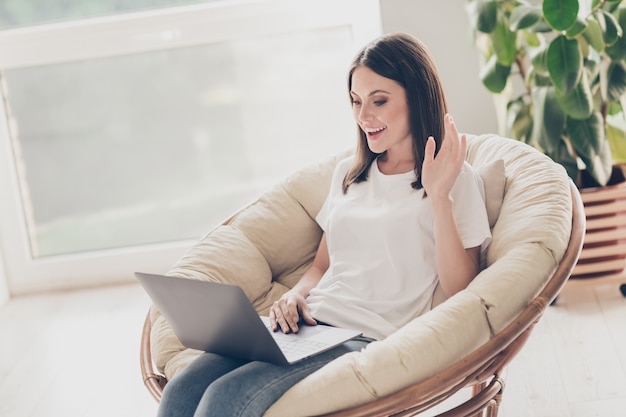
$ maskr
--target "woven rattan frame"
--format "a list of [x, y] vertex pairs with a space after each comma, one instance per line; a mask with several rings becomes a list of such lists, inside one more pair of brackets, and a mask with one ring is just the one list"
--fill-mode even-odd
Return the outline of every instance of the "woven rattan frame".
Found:
[[[568, 246], [563, 257], [544, 288], [519, 315], [509, 325], [478, 349], [442, 371], [423, 381], [381, 399], [353, 408], [326, 415], [328, 417], [359, 417], [414, 416], [446, 400], [463, 388], [472, 387], [471, 399], [443, 413], [437, 417], [463, 417], [477, 416], [496, 417], [504, 388], [504, 373], [507, 365], [523, 347], [533, 328], [566, 283], [580, 255], [585, 231], [585, 214], [580, 195], [573, 183], [571, 183], [572, 209], [572, 229]], [[150, 344], [151, 321], [148, 314], [144, 324], [141, 341], [140, 360], [142, 374], [145, 385], [154, 398], [159, 402], [167, 379], [155, 370], [151, 357]]]

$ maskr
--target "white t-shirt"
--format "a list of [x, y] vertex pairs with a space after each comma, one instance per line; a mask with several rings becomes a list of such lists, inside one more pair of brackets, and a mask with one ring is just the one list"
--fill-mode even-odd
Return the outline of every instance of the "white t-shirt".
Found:
[[[429, 198], [423, 198], [424, 190], [416, 190], [411, 187], [416, 175], [412, 172], [394, 175], [384, 175], [379, 171], [377, 161], [372, 162], [367, 181], [351, 184], [345, 195], [342, 190], [342, 182], [353, 161], [353, 156], [339, 162], [334, 171], [329, 195], [316, 219], [326, 234], [330, 262], [328, 270], [307, 298], [313, 317], [328, 324], [361, 330], [365, 336], [383, 339], [416, 317], [429, 310], [437, 280], [432, 210]], [[484, 200], [484, 187], [482, 179], [470, 165], [465, 163], [451, 192], [454, 202], [454, 214], [458, 229], [465, 248], [480, 246], [486, 249], [491, 237]]]

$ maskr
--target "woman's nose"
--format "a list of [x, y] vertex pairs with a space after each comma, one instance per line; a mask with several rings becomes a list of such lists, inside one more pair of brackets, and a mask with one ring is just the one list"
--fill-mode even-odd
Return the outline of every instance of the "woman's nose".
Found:
[[372, 113], [370, 107], [366, 105], [362, 105], [360, 108], [358, 115], [358, 120], [361, 121], [367, 121], [372, 119]]

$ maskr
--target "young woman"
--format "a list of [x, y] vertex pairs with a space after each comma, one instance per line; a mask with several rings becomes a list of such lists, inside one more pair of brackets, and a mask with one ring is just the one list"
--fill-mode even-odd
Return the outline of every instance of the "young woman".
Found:
[[466, 137], [459, 134], [447, 110], [444, 94], [435, 66], [423, 44], [412, 36], [398, 34], [381, 37], [365, 47], [357, 56], [349, 72], [348, 85], [355, 120], [359, 128], [356, 155], [338, 163], [332, 179], [330, 192], [317, 218], [324, 232], [313, 263], [298, 283], [271, 306], [269, 317], [275, 331], [297, 332], [302, 322], [315, 326], [318, 321], [337, 326], [361, 330], [364, 336], [346, 343], [334, 349], [290, 366], [280, 366], [262, 362], [251, 362], [205, 353], [169, 382], [164, 391], [158, 416], [260, 416], [293, 385], [334, 359], [348, 352], [361, 349], [374, 340], [383, 338], [430, 309], [435, 288], [439, 285], [447, 297], [465, 288], [478, 273], [480, 252], [490, 240], [482, 180], [465, 161]]

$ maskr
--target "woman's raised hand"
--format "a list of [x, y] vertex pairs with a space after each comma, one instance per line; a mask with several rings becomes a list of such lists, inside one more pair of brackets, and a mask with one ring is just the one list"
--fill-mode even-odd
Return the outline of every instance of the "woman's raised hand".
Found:
[[445, 137], [439, 151], [435, 158], [435, 141], [433, 137], [429, 137], [425, 149], [425, 155], [421, 173], [422, 177], [422, 184], [428, 196], [434, 198], [449, 198], [449, 194], [460, 172], [465, 159], [466, 147], [466, 135], [460, 135], [450, 115], [446, 114], [444, 118]]
[[299, 329], [298, 324], [301, 316], [305, 323], [312, 325], [316, 325], [317, 323], [310, 313], [310, 311], [305, 299], [301, 294], [295, 291], [290, 291], [282, 295], [280, 299], [274, 302], [269, 312], [269, 319], [272, 330], [276, 332], [279, 328], [285, 333], [297, 333]]

